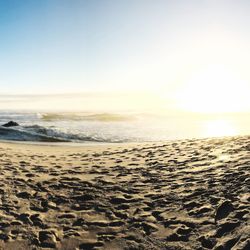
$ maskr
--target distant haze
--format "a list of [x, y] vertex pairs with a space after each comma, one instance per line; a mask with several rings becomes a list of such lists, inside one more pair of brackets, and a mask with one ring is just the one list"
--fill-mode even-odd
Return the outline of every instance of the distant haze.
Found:
[[6, 110], [33, 111], [37, 110], [48, 111], [72, 111], [95, 112], [140, 112], [159, 113], [166, 110], [162, 108], [165, 104], [164, 102], [152, 94], [148, 93], [112, 92], [107, 93], [103, 92], [87, 92], [76, 94], [77, 93], [57, 94], [38, 94], [34, 95], [30, 94], [26, 95], [22, 94], [12, 95], [0, 95], [0, 110]]

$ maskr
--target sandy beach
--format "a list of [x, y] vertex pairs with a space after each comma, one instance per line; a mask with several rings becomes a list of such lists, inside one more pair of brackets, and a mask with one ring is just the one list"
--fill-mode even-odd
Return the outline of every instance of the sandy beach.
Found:
[[59, 146], [0, 143], [1, 170], [0, 249], [87, 249], [235, 249], [250, 249], [250, 219], [249, 212], [250, 196], [249, 192], [250, 182], [250, 150], [249, 137], [231, 137], [233, 138], [173, 141], [157, 143], [88, 145], [84, 146]]

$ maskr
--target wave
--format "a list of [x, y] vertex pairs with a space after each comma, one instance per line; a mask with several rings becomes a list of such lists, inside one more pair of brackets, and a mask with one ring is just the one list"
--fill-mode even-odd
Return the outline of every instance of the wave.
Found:
[[24, 141], [47, 142], [123, 142], [126, 140], [123, 140], [115, 138], [111, 139], [112, 138], [105, 138], [98, 136], [95, 135], [89, 136], [81, 134], [77, 134], [64, 132], [51, 128], [46, 128], [42, 126], [37, 125], [34, 125], [30, 126], [21, 126], [13, 128], [14, 127], [8, 128], [0, 126], [0, 139], [5, 140]]
[[33, 132], [26, 131], [18, 129], [10, 128], [6, 128], [1, 126], [0, 129], [0, 139], [8, 140], [23, 141], [31, 141], [50, 142], [66, 142], [70, 141], [63, 138], [59, 138], [51, 136], [41, 134]]
[[113, 114], [109, 113], [85, 114], [81, 113], [42, 113], [44, 114], [40, 114], [42, 120], [45, 121], [92, 121], [109, 122], [128, 121], [133, 120], [136, 118], [134, 116], [130, 115]]

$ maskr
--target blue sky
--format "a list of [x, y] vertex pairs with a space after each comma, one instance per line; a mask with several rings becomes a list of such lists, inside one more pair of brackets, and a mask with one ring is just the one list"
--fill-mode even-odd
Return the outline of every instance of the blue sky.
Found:
[[84, 54], [86, 50], [86, 19], [85, 14], [86, 10], [84, 1], [61, 1], [39, 0], [35, 1], [29, 0], [25, 0], [21, 1], [17, 0], [5, 1], [0, 1], [0, 35], [1, 39], [0, 46], [0, 91], [8, 93], [40, 93], [61, 92], [69, 90], [73, 91], [77, 91], [78, 85], [83, 83], [85, 75], [85, 69], [86, 58]]
[[[192, 101], [191, 110], [203, 100], [204, 90], [208, 93], [218, 92], [213, 110], [220, 101], [220, 96], [228, 89], [228, 97], [225, 101], [227, 106], [235, 93], [241, 96], [244, 101], [237, 109], [243, 106], [250, 106], [245, 99], [244, 93], [249, 92], [250, 76], [248, 67], [250, 55], [250, 18], [249, 14], [250, 2], [243, 0], [236, 1], [230, 0], [153, 0], [21, 0], [1, 0], [0, 6], [0, 91], [2, 95], [35, 94], [57, 94], [96, 92], [139, 93], [148, 95], [148, 93], [160, 100], [159, 106], [182, 108]], [[207, 109], [208, 104], [204, 102], [202, 108]], [[194, 89], [198, 90], [197, 96], [193, 96]]]

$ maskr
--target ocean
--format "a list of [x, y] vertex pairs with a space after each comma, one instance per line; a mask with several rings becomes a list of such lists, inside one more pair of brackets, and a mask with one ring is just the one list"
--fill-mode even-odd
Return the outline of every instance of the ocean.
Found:
[[248, 119], [238, 119], [230, 117], [221, 118], [221, 116], [211, 117], [198, 117], [189, 116], [160, 115], [140, 113], [115, 113], [73, 112], [31, 112], [9, 111], [0, 111], [0, 125], [2, 125], [10, 121], [16, 121], [20, 126], [5, 128], [7, 127], [0, 126], [0, 140], [51, 142], [66, 142], [83, 143], [94, 142], [103, 143], [140, 142], [146, 142], [172, 140], [177, 139], [200, 138], [246, 134], [250, 133]]

